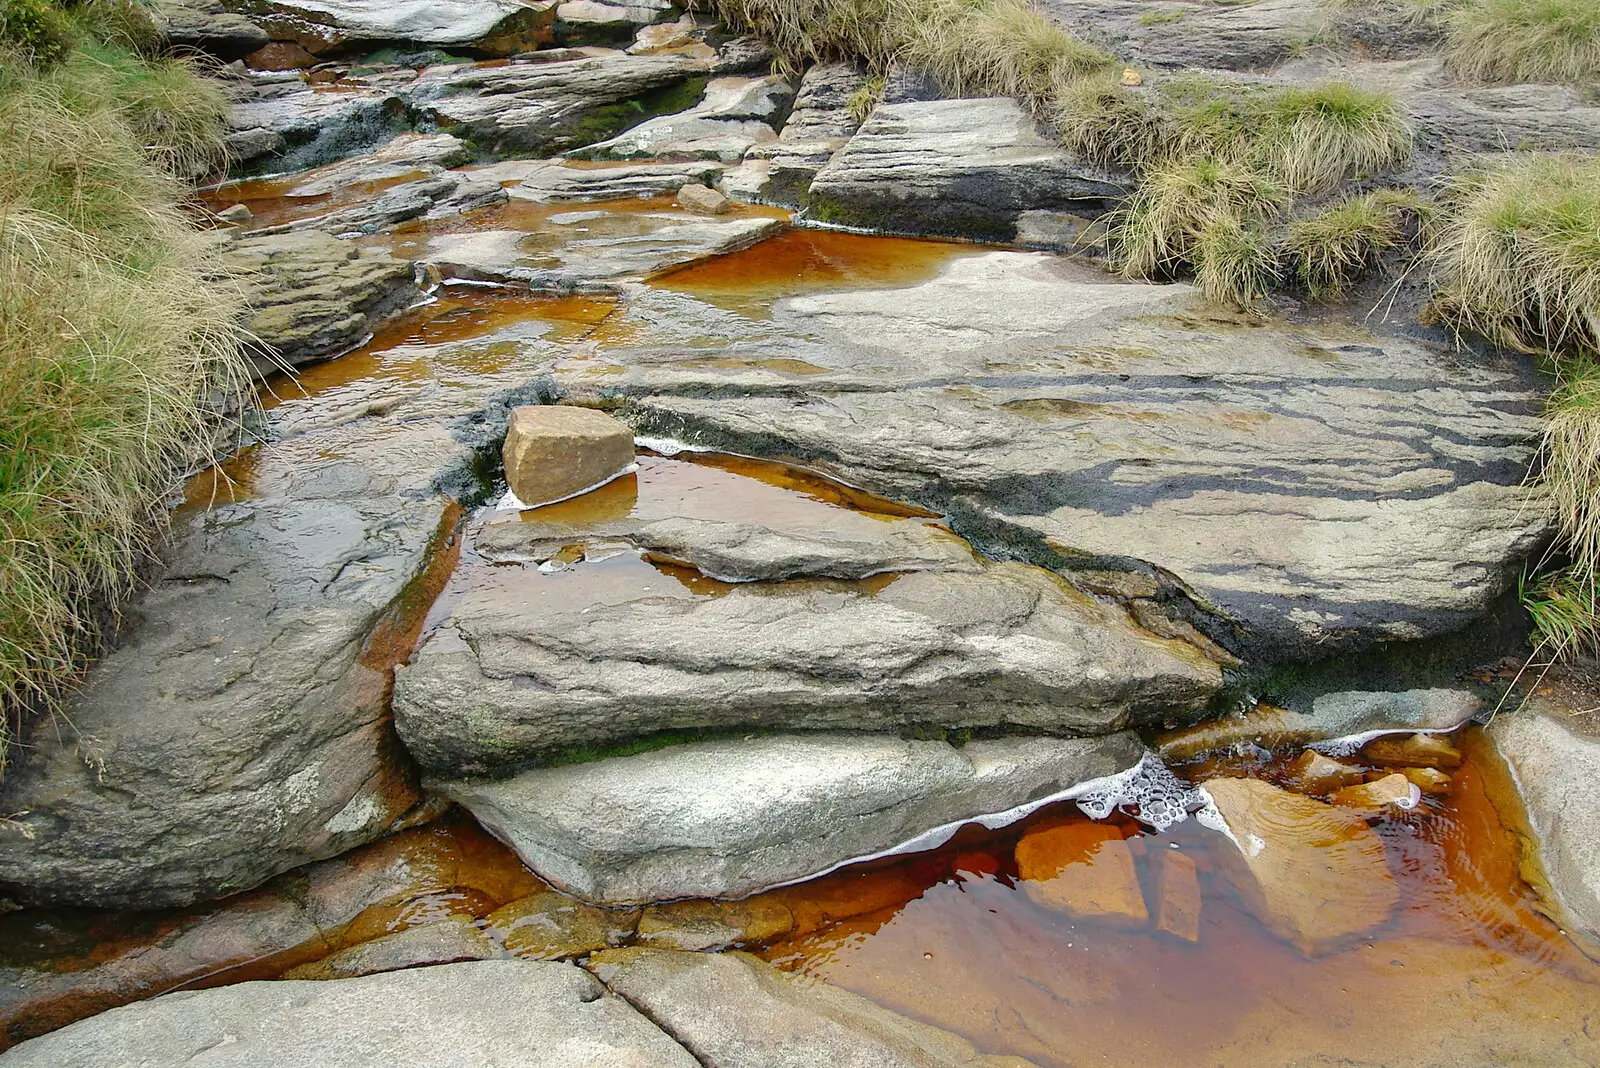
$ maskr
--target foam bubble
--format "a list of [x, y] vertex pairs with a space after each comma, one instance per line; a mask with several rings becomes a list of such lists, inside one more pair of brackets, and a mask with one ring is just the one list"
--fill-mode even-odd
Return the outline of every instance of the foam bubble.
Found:
[[1209, 800], [1202, 791], [1179, 778], [1155, 755], [1147, 752], [1138, 764], [1124, 772], [1094, 782], [1075, 799], [1080, 809], [1091, 818], [1104, 819], [1117, 809], [1160, 832], [1188, 819], [1191, 812], [1209, 805]]

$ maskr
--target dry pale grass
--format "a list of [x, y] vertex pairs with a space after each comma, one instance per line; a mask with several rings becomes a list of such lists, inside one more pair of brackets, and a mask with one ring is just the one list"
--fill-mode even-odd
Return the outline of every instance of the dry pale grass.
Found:
[[[207, 456], [216, 435], [217, 412], [241, 406], [249, 383], [237, 336], [239, 300], [218, 269], [210, 244], [175, 206], [183, 191], [178, 176], [216, 152], [220, 131], [194, 119], [215, 112], [209, 101], [185, 106], [181, 78], [194, 75], [156, 67], [144, 70], [132, 56], [95, 45], [42, 72], [23, 62], [0, 63], [0, 704], [8, 721], [22, 710], [47, 710], [80, 669], [97, 636], [99, 615], [122, 593], [163, 527], [170, 493], [184, 469]], [[152, 94], [112, 93], [144, 87]]]
[[1454, 73], [1469, 80], [1504, 84], [1527, 83], [1591, 84], [1600, 79], [1600, 4], [1592, 0], [1467, 0], [1441, 15], [1447, 31], [1445, 60]]

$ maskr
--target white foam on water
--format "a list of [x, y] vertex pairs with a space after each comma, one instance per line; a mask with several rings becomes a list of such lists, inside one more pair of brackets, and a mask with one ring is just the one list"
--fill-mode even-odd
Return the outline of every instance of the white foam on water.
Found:
[[645, 448], [664, 456], [670, 458], [686, 452], [707, 452], [716, 451], [706, 447], [692, 444], [673, 438], [636, 435], [634, 439], [635, 446]]
[[510, 489], [498, 500], [494, 507], [494, 511], [521, 511], [561, 503], [587, 494], [630, 474], [636, 473], [639, 469], [637, 464], [630, 464], [597, 483], [560, 498], [541, 502], [535, 506], [524, 502]]
[[1422, 734], [1449, 734], [1461, 728], [1468, 720], [1450, 727], [1436, 728], [1385, 728], [1309, 743], [1306, 747], [1329, 756], [1350, 756], [1355, 754], [1372, 741], [1382, 737], [1397, 735]]

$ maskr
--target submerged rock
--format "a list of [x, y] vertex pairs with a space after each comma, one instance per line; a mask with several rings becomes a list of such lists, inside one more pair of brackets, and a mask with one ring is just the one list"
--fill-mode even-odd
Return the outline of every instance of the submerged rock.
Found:
[[1359, 811], [1371, 818], [1381, 816], [1387, 811], [1409, 810], [1416, 806], [1421, 796], [1420, 788], [1401, 773], [1393, 773], [1366, 783], [1344, 787], [1334, 792], [1329, 799], [1332, 804]]
[[284, 974], [286, 980], [314, 979], [319, 980], [345, 979], [408, 968], [453, 963], [461, 961], [494, 959], [504, 955], [470, 917], [451, 916], [434, 922], [407, 928], [340, 951], [318, 961], [294, 968]]
[[1364, 750], [1365, 755], [1375, 763], [1395, 767], [1415, 767], [1455, 768], [1462, 763], [1462, 753], [1444, 736], [1433, 734], [1412, 734], [1399, 736], [1387, 736], [1369, 743]]
[[685, 901], [651, 906], [641, 915], [634, 944], [648, 947], [691, 951], [760, 945], [790, 932], [795, 926], [794, 915], [783, 903], [762, 896], [745, 901]]
[[1387, 864], [1384, 844], [1361, 815], [1282, 790], [1260, 780], [1225, 778], [1205, 781], [1203, 788], [1222, 816], [1239, 851], [1226, 871], [1250, 909], [1270, 929], [1311, 957], [1338, 949], [1348, 941], [1385, 923], [1400, 896]]
[[1107, 824], [1076, 822], [1026, 833], [1017, 844], [1015, 856], [1026, 896], [1038, 904], [1077, 918], [1123, 927], [1142, 928], [1149, 922], [1149, 914], [1139, 882], [1133, 853], [1117, 827]]
[[[724, 318], [703, 329], [692, 353], [660, 345], [607, 348], [603, 367], [566, 367], [559, 379], [572, 394], [626, 399], [636, 428], [730, 451], [798, 459], [871, 491], [948, 511], [979, 546], [1067, 569], [1130, 571], [1157, 581], [1169, 603], [1194, 605], [1191, 620], [1234, 653], [1268, 660], [1320, 658], [1380, 642], [1416, 640], [1460, 629], [1480, 617], [1508, 589], [1524, 556], [1541, 544], [1549, 528], [1544, 498], [1524, 482], [1539, 430], [1538, 395], [1514, 366], [1461, 361], [1450, 351], [1345, 326], [1243, 318], [1205, 306], [1188, 287], [1120, 284], [1059, 258], [1012, 251], [954, 258], [935, 279], [905, 288], [818, 294], [777, 301], [760, 325]], [[740, 362], [725, 369], [707, 365], [707, 333]], [[821, 371], [786, 375], [779, 360], [801, 361]]]
[[487, 916], [487, 934], [514, 957], [536, 960], [560, 960], [576, 958], [620, 944], [634, 934], [640, 923], [639, 910], [609, 910], [597, 908], [550, 890], [544, 890], [506, 905]]
[[1186, 853], [1171, 849], [1160, 849], [1151, 854], [1154, 871], [1155, 929], [1189, 942], [1198, 944], [1201, 934], [1202, 895], [1195, 860]]
[[1590, 953], [1600, 953], [1600, 724], [1592, 712], [1581, 713], [1536, 695], [1522, 709], [1498, 714], [1487, 729], [1496, 747], [1509, 765], [1526, 806], [1529, 824], [1537, 842], [1538, 862], [1548, 880], [1560, 921], [1588, 941]]
[[1343, 787], [1356, 785], [1363, 781], [1364, 774], [1361, 769], [1333, 759], [1308, 748], [1286, 770], [1289, 785], [1298, 792], [1317, 795], [1328, 794]]
[[543, 878], [569, 893], [603, 905], [629, 905], [691, 897], [736, 897], [820, 873], [847, 861], [892, 849], [937, 828], [1013, 808], [1133, 766], [1143, 753], [1139, 741], [1128, 733], [1084, 740], [1025, 738], [974, 741], [959, 749], [942, 742], [819, 733], [681, 744], [653, 752], [524, 772], [505, 780], [440, 779], [438, 789], [463, 804]]
[[902, 1016], [834, 986], [783, 973], [746, 953], [699, 954], [653, 949], [624, 949], [595, 955], [586, 966], [606, 984], [678, 1039], [702, 1064], [743, 1068], [795, 1068], [800, 1065], [827, 1065], [842, 1068], [1029, 1068], [1031, 1062], [1014, 1057], [984, 1055], [963, 1038]]
[[108, 1012], [15, 1047], [0, 1057], [3, 1068], [61, 1068], [66, 1065], [135, 1065], [153, 1068], [188, 1063], [198, 1054], [216, 1068], [277, 1068], [289, 1064], [336, 1064], [346, 1068], [389, 1068], [400, 1063], [441, 1068], [543, 1068], [556, 1064], [587, 1068], [700, 1068], [694, 1057], [633, 1008], [575, 965], [504, 960], [458, 963], [331, 982], [253, 982], [207, 990], [178, 992]]
[[413, 264], [378, 250], [364, 249], [319, 232], [241, 238], [225, 247], [224, 261], [240, 276], [251, 311], [247, 326], [257, 375], [264, 378], [275, 371], [338, 355], [365, 341], [379, 325], [420, 299]]
[[1024, 212], [1059, 211], [1094, 219], [1132, 190], [1131, 182], [1086, 163], [1037, 130], [1034, 119], [1009, 97], [882, 104], [812, 181], [806, 201], [808, 214], [822, 221], [895, 233], [1009, 241], [1016, 240], [1018, 220]]
[[555, 405], [532, 405], [515, 408], [511, 413], [502, 453], [509, 490], [529, 508], [565, 499], [594, 488], [624, 472], [633, 463], [634, 449], [632, 430], [605, 413], [589, 409]]
[[533, 589], [472, 588], [396, 677], [396, 721], [410, 751], [427, 767], [448, 774], [496, 773], [565, 747], [607, 745], [667, 730], [710, 728], [894, 730], [910, 724], [954, 728], [999, 725], [1073, 735], [1102, 733], [1199, 709], [1221, 688], [1221, 671], [1192, 647], [1135, 628], [1121, 609], [1085, 597], [1048, 572], [1018, 564], [998, 564], [979, 573], [913, 572], [890, 581], [750, 583], [702, 596], [674, 583], [605, 590], [594, 601], [573, 593], [556, 599]]

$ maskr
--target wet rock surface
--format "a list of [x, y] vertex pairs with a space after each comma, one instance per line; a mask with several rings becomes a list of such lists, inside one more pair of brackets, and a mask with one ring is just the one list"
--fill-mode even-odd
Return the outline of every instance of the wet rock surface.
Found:
[[475, 172], [475, 177], [507, 184], [507, 193], [511, 198], [538, 202], [577, 201], [601, 201], [634, 197], [644, 198], [677, 191], [686, 185], [704, 183], [722, 172], [721, 164], [706, 161], [671, 163], [618, 163], [611, 166], [577, 165], [561, 160], [507, 161], [487, 166]]
[[897, 729], [912, 724], [954, 728], [1000, 725], [1074, 735], [1102, 733], [1201, 708], [1221, 686], [1221, 672], [1192, 647], [1139, 631], [1119, 608], [1093, 601], [1042, 570], [1006, 563], [978, 573], [915, 572], [882, 584], [800, 580], [779, 585], [745, 583], [708, 597], [643, 582], [594, 602], [550, 597], [555, 587], [498, 592], [487, 586], [472, 590], [397, 676], [396, 721], [409, 749], [425, 766], [450, 774], [494, 772], [563, 747], [605, 745], [661, 731], [693, 728]]
[[1030, 1062], [1014, 1057], [984, 1055], [960, 1037], [894, 1013], [846, 991], [784, 974], [742, 952], [711, 955], [631, 948], [597, 955], [586, 965], [601, 980], [676, 1037], [701, 1064], [715, 1068], [791, 1068], [820, 1063], [851, 1068], [1027, 1068]]
[[649, 119], [618, 136], [581, 150], [582, 157], [596, 159], [651, 159], [666, 160], [713, 159], [728, 163], [737, 162], [756, 146], [776, 142], [778, 135], [774, 127], [781, 124], [794, 99], [795, 87], [788, 79], [776, 76], [757, 78], [724, 77], [710, 80], [700, 102], [689, 110]]
[[1527, 808], [1540, 863], [1554, 893], [1561, 921], [1572, 925], [1588, 942], [1591, 954], [1600, 953], [1600, 785], [1600, 732], [1591, 713], [1581, 714], [1555, 700], [1535, 696], [1522, 709], [1498, 714], [1488, 729], [1496, 747], [1511, 768]]
[[1344, 691], [1316, 696], [1307, 713], [1262, 704], [1244, 713], [1221, 716], [1195, 726], [1165, 733], [1155, 740], [1156, 751], [1167, 761], [1186, 761], [1209, 752], [1219, 752], [1245, 746], [1278, 749], [1378, 732], [1443, 731], [1459, 727], [1483, 708], [1483, 700], [1471, 691], [1438, 688], [1393, 692], [1371, 691]]
[[6, 1068], [56, 1068], [70, 1064], [120, 1064], [148, 1068], [186, 1063], [199, 1050], [211, 1064], [244, 1068], [320, 1063], [372, 1068], [411, 1063], [457, 1068], [571, 1065], [586, 1068], [698, 1068], [695, 1058], [644, 1017], [574, 964], [482, 960], [331, 982], [256, 982], [203, 991], [180, 992], [112, 1011], [18, 1046], [0, 1057]]
[[502, 451], [508, 487], [526, 506], [533, 507], [574, 497], [619, 476], [634, 463], [633, 436], [626, 426], [601, 411], [556, 405], [530, 405], [512, 410]]
[[251, 311], [247, 327], [251, 337], [257, 374], [264, 378], [272, 372], [340, 354], [366, 341], [377, 327], [421, 298], [412, 263], [375, 250], [363, 249], [318, 232], [241, 238], [226, 246], [224, 260], [242, 279]]
[[1137, 764], [1143, 747], [1128, 733], [1081, 741], [1021, 738], [971, 742], [958, 749], [946, 743], [818, 733], [684, 744], [649, 753], [524, 772], [504, 780], [440, 779], [436, 788], [465, 805], [544, 879], [569, 893], [609, 906], [692, 897], [734, 897], [815, 874], [848, 860], [891, 849], [944, 825], [1000, 812]]
[[1399, 896], [1386, 861], [1383, 843], [1359, 814], [1296, 795], [1259, 780], [1227, 778], [1209, 780], [1203, 786], [1225, 821], [1238, 848], [1237, 861], [1228, 871], [1247, 904], [1264, 924], [1309, 956], [1328, 952], [1385, 923]]
[[[1316, 658], [1378, 641], [1413, 640], [1455, 630], [1477, 618], [1508, 588], [1518, 562], [1544, 539], [1548, 526], [1540, 499], [1522, 485], [1537, 432], [1537, 393], [1513, 366], [1461, 361], [1444, 349], [1341, 325], [1244, 320], [1204, 308], [1186, 286], [1119, 285], [1047, 256], [995, 252], [952, 261], [937, 279], [910, 288], [805, 296], [779, 301], [759, 327], [728, 317], [705, 324], [743, 364], [720, 373], [660, 347], [611, 349], [596, 370], [575, 363], [559, 375], [571, 391], [625, 399], [636, 426], [736, 452], [800, 458], [877, 492], [949, 510], [980, 545], [1069, 569], [1119, 568], [1171, 576], [1209, 635], [1238, 652], [1269, 659]], [[805, 376], [756, 372], [762, 362], [783, 358], [825, 369]]]
[[708, 76], [710, 64], [680, 55], [636, 56], [618, 53], [541, 62], [484, 67], [439, 68], [422, 73], [412, 92], [424, 117], [485, 152], [545, 156], [591, 144], [637, 124], [653, 112], [631, 102], [654, 91], [681, 89], [682, 100], [662, 100], [653, 111], [673, 112], [699, 98], [699, 88], [684, 85], [691, 78]]
[[783, 230], [787, 224], [775, 218], [751, 217], [713, 221], [685, 212], [612, 212], [596, 209], [551, 218], [556, 228], [566, 229], [570, 237], [563, 242], [560, 230], [533, 237], [518, 230], [489, 230], [440, 236], [430, 241], [421, 261], [437, 269], [446, 279], [519, 284], [535, 289], [559, 291], [615, 289], [618, 281], [639, 278], [744, 248]]
[[239, 5], [270, 31], [276, 40], [294, 41], [314, 53], [368, 47], [399, 42], [437, 46], [470, 46], [484, 54], [507, 55], [553, 42], [554, 3], [528, 3], [515, 0], [409, 0], [375, 5], [354, 0], [240, 0]]
[[1009, 97], [918, 102], [878, 106], [860, 129], [815, 176], [806, 199], [808, 215], [823, 221], [896, 233], [1002, 241], [1016, 240], [1018, 218], [1026, 212], [1062, 212], [1093, 219], [1132, 189], [1128, 180], [1087, 164], [1036, 129], [1035, 120]]

